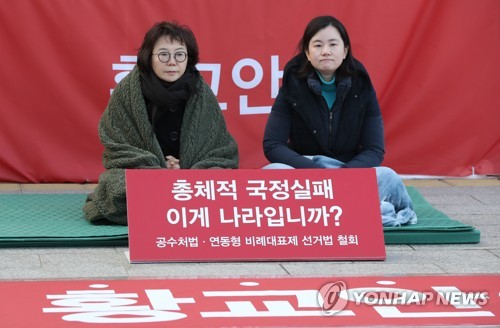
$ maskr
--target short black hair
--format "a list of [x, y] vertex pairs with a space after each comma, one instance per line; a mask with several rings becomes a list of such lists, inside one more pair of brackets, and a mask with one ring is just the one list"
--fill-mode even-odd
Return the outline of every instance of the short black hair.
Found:
[[[343, 76], [350, 76], [355, 73], [354, 62], [352, 52], [352, 48], [347, 30], [343, 24], [339, 20], [332, 16], [319, 16], [312, 19], [305, 28], [303, 35], [298, 45], [298, 49], [301, 54], [306, 57], [305, 53], [308, 51], [309, 44], [312, 38], [321, 30], [329, 26], [332, 26], [337, 29], [344, 43], [344, 47], [348, 47], [348, 51], [345, 59], [336, 71], [336, 75]], [[298, 71], [299, 76], [303, 78], [309, 75], [313, 68], [309, 61], [306, 58]]]

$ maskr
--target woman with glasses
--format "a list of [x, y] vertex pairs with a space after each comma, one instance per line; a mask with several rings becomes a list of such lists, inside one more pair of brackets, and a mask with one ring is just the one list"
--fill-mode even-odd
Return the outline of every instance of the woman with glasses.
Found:
[[271, 163], [265, 169], [320, 168], [376, 168], [378, 187], [381, 204], [382, 222], [384, 226], [396, 226], [408, 223], [416, 223], [417, 217], [413, 210], [412, 202], [401, 179], [392, 169], [380, 166], [385, 154], [382, 116], [375, 92], [367, 72], [363, 65], [352, 56], [352, 48], [347, 31], [343, 24], [332, 16], [319, 16], [309, 22], [299, 43], [299, 53], [286, 64], [281, 87], [270, 113], [265, 130], [263, 144], [265, 156]]
[[101, 174], [97, 187], [88, 197], [83, 209], [87, 220], [96, 223], [111, 221], [120, 224], [127, 224], [125, 189], [125, 169], [149, 169], [153, 168], [178, 169], [190, 169], [237, 168], [239, 159], [237, 144], [228, 131], [217, 99], [196, 68], [199, 58], [197, 42], [191, 30], [187, 27], [171, 22], [162, 22], [154, 25], [146, 34], [138, 53], [137, 65], [115, 88], [98, 126], [100, 140], [104, 147], [103, 164], [106, 170]]

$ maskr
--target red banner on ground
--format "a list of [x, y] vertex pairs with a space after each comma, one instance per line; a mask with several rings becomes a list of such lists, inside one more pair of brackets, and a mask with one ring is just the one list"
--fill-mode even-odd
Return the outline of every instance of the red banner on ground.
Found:
[[1, 326], [25, 328], [32, 327], [68, 328], [79, 327], [183, 327], [307, 327], [356, 326], [425, 326], [500, 325], [500, 275], [483, 276], [424, 276], [402, 277], [346, 277], [293, 278], [183, 279], [46, 281], [34, 282], [0, 282], [3, 300], [0, 310]]
[[126, 170], [130, 257], [132, 262], [190, 261], [214, 261], [321, 260], [385, 260], [385, 248], [376, 178], [374, 169], [326, 170], [317, 169], [303, 170], [242, 170]]

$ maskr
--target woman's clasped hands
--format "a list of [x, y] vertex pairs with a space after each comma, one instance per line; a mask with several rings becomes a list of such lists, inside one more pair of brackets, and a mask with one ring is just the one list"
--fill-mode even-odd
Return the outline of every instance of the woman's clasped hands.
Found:
[[169, 155], [165, 157], [167, 162], [167, 169], [180, 169], [179, 161], [180, 160], [170, 155]]

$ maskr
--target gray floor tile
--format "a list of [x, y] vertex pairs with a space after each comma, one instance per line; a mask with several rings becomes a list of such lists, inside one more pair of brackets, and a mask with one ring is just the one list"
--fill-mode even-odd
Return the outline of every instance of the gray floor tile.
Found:
[[486, 249], [461, 249], [455, 250], [447, 249], [446, 251], [437, 248], [431, 249], [426, 250], [420, 250], [410, 254], [399, 251], [394, 251], [388, 259], [392, 263], [399, 263], [403, 264], [408, 263], [408, 255], [411, 259], [414, 263], [427, 263], [436, 265], [444, 271], [448, 273], [491, 273], [500, 272], [500, 259]]
[[404, 265], [393, 263], [389, 260], [382, 262], [311, 262], [289, 263], [283, 264], [283, 267], [289, 272], [291, 276], [330, 276], [334, 277], [343, 276], [355, 276], [378, 275], [397, 275], [420, 274], [445, 274], [444, 270], [433, 264], [418, 264], [420, 263], [410, 264], [406, 263]]
[[150, 277], [154, 276], [159, 277], [231, 277], [256, 276], [284, 276], [288, 274], [278, 262], [263, 263], [261, 262], [248, 262], [242, 263], [239, 262], [235, 263], [172, 263], [150, 264], [132, 264], [126, 268], [131, 277]]
[[61, 266], [53, 267], [31, 268], [20, 270], [17, 268], [0, 269], [0, 280], [39, 280], [76, 279], [98, 278], [103, 279], [123, 279], [128, 278], [125, 268], [118, 266], [103, 265], [97, 266], [75, 266], [69, 265], [65, 267]]
[[33, 268], [41, 268], [41, 263], [40, 258], [38, 254], [27, 254], [20, 256], [12, 252], [10, 253], [4, 253], [0, 252], [0, 269], [3, 270], [12, 268], [16, 268], [19, 270], [23, 270]]
[[482, 203], [488, 205], [498, 205], [500, 202], [500, 191], [499, 194], [485, 194], [473, 195], [473, 197]]

